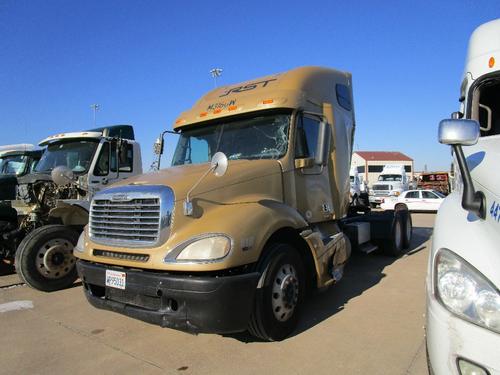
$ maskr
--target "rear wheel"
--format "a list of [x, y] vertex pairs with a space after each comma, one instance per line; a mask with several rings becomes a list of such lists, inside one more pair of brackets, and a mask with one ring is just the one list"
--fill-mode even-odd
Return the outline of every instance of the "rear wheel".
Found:
[[22, 280], [31, 287], [43, 291], [54, 291], [70, 287], [77, 278], [77, 273], [75, 265], [75, 258], [73, 255], [73, 249], [78, 240], [79, 234], [75, 231], [63, 225], [48, 225], [36, 229], [29, 233], [21, 242], [17, 250], [15, 260], [16, 271]]
[[395, 210], [399, 212], [402, 216], [402, 220], [404, 227], [403, 248], [406, 249], [410, 247], [411, 240], [412, 236], [412, 221], [411, 214], [408, 210], [407, 206], [404, 204], [398, 204], [395, 206]]
[[389, 255], [397, 257], [401, 255], [403, 251], [404, 245], [404, 241], [405, 237], [403, 215], [401, 211], [395, 211], [393, 220], [392, 221], [390, 236], [387, 240], [384, 241], [383, 246], [384, 252]]
[[290, 335], [296, 327], [305, 292], [305, 282], [304, 271], [300, 257], [296, 250], [288, 244], [272, 244], [267, 255], [256, 267], [262, 273], [255, 299], [254, 310], [251, 317], [248, 329], [251, 334], [267, 341], [280, 341]]

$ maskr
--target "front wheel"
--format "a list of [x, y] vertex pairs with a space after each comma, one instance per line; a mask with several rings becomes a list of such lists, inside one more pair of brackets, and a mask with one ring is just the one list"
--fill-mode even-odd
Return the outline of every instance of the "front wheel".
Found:
[[288, 244], [273, 244], [264, 258], [257, 267], [261, 273], [261, 277], [256, 295], [254, 308], [248, 329], [251, 334], [267, 341], [278, 341], [282, 340], [291, 334], [297, 325], [300, 310], [305, 294], [305, 284], [304, 271], [300, 257], [296, 250]]
[[36, 229], [29, 233], [21, 242], [16, 252], [15, 261], [16, 270], [21, 279], [29, 286], [36, 289], [49, 292], [66, 288], [72, 285], [77, 278], [77, 273], [75, 265], [75, 258], [73, 255], [73, 249], [78, 240], [79, 234], [75, 231], [63, 225], [48, 225]]

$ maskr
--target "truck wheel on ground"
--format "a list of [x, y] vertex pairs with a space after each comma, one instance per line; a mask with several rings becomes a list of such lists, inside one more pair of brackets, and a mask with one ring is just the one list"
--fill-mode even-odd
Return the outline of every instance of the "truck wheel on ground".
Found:
[[257, 270], [261, 272], [261, 277], [257, 291], [254, 306], [248, 329], [252, 335], [267, 341], [280, 341], [290, 335], [296, 327], [299, 318], [299, 314], [305, 293], [305, 279], [303, 266], [299, 255], [293, 247], [287, 244], [272, 244], [267, 255], [257, 264]]
[[407, 250], [410, 246], [412, 235], [412, 221], [411, 214], [406, 205], [404, 204], [398, 204], [394, 207], [396, 211], [402, 211], [403, 219], [404, 229], [403, 248]]
[[405, 228], [402, 211], [394, 211], [394, 217], [392, 221], [391, 228], [390, 237], [383, 242], [383, 249], [386, 254], [396, 257], [401, 255], [403, 251], [404, 246]]
[[79, 237], [79, 233], [63, 225], [48, 225], [36, 229], [29, 233], [21, 242], [17, 250], [15, 260], [16, 271], [22, 280], [31, 287], [43, 291], [53, 291], [63, 289], [72, 285], [77, 278], [77, 273], [75, 265], [75, 259], [73, 255], [73, 249], [77, 242]]

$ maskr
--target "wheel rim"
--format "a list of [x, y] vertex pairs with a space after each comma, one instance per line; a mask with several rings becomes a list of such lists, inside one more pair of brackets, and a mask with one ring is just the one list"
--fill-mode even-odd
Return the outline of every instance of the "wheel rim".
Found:
[[36, 267], [39, 273], [44, 277], [50, 279], [59, 279], [69, 274], [74, 267], [75, 264], [75, 260], [72, 253], [73, 251], [73, 244], [69, 241], [65, 239], [53, 239], [48, 241], [39, 248], [36, 257]]
[[286, 264], [281, 266], [274, 278], [272, 292], [272, 302], [273, 314], [278, 321], [285, 322], [292, 316], [297, 304], [299, 295], [299, 284], [295, 268], [291, 264]]
[[396, 248], [399, 249], [401, 248], [402, 239], [402, 235], [401, 224], [400, 220], [396, 220], [395, 227], [394, 241], [395, 241]]

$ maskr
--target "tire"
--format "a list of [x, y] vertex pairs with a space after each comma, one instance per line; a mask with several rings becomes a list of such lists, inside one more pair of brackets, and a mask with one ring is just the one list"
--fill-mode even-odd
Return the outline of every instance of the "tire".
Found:
[[404, 217], [404, 229], [403, 248], [407, 250], [410, 246], [412, 237], [412, 231], [413, 233], [412, 226], [412, 219], [410, 211], [406, 211]]
[[410, 247], [412, 235], [412, 221], [411, 214], [406, 205], [401, 203], [395, 206], [395, 210], [400, 212], [402, 216], [402, 218], [404, 226], [403, 231], [404, 231], [403, 242], [403, 247], [404, 249], [408, 249]]
[[403, 243], [404, 239], [404, 226], [403, 215], [401, 211], [394, 211], [394, 217], [392, 221], [390, 234], [390, 238], [386, 239], [383, 244], [383, 249], [386, 254], [392, 256], [397, 257], [401, 255], [404, 247]]
[[77, 242], [79, 237], [79, 233], [63, 225], [47, 225], [36, 229], [29, 233], [21, 242], [16, 252], [15, 261], [15, 265], [17, 273], [26, 284], [35, 289], [48, 292], [67, 288], [72, 285], [77, 278], [76, 261], [73, 255], [73, 249]]
[[258, 263], [257, 270], [262, 273], [258, 284], [262, 287], [257, 289], [254, 305], [254, 309], [251, 316], [248, 329], [251, 335], [267, 341], [280, 341], [290, 335], [296, 327], [299, 319], [300, 311], [305, 295], [305, 281], [303, 264], [297, 251], [289, 244], [271, 244], [266, 256]]

